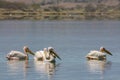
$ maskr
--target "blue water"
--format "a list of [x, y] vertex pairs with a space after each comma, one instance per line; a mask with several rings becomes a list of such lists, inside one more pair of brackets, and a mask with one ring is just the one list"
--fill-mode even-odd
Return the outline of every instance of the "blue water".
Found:
[[[10, 80], [8, 79], [15, 80], [67, 80], [115, 80], [119, 80], [120, 69], [120, 44], [119, 46], [120, 40], [120, 35], [119, 37], [120, 31], [120, 22], [118, 21], [19, 21], [15, 20], [11, 21], [7, 20], [8, 21], [0, 21], [0, 79], [3, 80]], [[25, 61], [7, 61], [5, 57], [7, 53], [8, 53], [12, 50], [18, 50], [22, 52], [24, 51], [22, 49], [24, 45], [27, 45], [31, 50], [35, 52], [36, 51], [41, 50], [46, 47], [52, 46], [62, 59], [61, 61], [57, 59], [56, 60], [56, 64], [48, 63], [42, 63], [38, 61], [37, 62], [33, 60], [33, 56], [29, 55], [30, 59], [27, 65]], [[91, 50], [98, 50], [102, 46], [109, 50], [113, 55], [114, 56], [111, 56], [107, 55], [107, 60], [106, 62], [96, 61], [87, 61], [85, 57], [87, 53]]]

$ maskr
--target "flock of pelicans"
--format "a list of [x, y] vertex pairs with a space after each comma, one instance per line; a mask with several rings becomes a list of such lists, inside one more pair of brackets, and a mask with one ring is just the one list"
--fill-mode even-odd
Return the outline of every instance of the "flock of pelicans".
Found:
[[[40, 61], [51, 62], [55, 62], [56, 57], [57, 58], [61, 60], [61, 59], [57, 53], [55, 51], [53, 47], [44, 48], [43, 50], [37, 51], [35, 53], [30, 50], [27, 46], [24, 46], [23, 49], [24, 53], [19, 51], [11, 51], [11, 52], [7, 54], [6, 58], [9, 60], [28, 60], [29, 59], [28, 54], [30, 54], [34, 56], [34, 60]], [[100, 47], [100, 51], [94, 50], [89, 52], [86, 56], [87, 59], [90, 60], [106, 60], [106, 53], [110, 55], [112, 55], [111, 52], [110, 52], [106, 49], [104, 47]]]

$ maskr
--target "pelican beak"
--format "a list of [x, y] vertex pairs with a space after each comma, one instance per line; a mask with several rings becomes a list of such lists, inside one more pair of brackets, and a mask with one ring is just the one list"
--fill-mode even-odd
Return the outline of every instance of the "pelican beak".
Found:
[[7, 55], [6, 58], [9, 59], [10, 57], [10, 55]]
[[62, 60], [55, 51], [51, 51], [50, 53], [54, 56], [61, 60]]
[[32, 55], [36, 55], [29, 49], [28, 49], [27, 53], [28, 52]]
[[27, 47], [24, 47], [24, 52], [29, 53], [32, 55], [36, 55]]
[[112, 53], [105, 49], [103, 50], [108, 54], [112, 56]]

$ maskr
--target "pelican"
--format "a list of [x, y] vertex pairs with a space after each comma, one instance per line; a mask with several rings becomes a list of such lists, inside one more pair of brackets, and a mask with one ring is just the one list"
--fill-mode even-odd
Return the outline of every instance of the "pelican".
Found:
[[34, 60], [41, 61], [50, 62], [54, 62], [56, 57], [61, 60], [61, 59], [54, 50], [53, 47], [48, 47], [48, 49], [46, 48], [44, 48], [43, 52], [42, 50], [38, 51], [34, 54]]
[[24, 46], [23, 49], [24, 53], [23, 53], [19, 51], [9, 51], [11, 52], [7, 54], [6, 58], [9, 60], [28, 60], [28, 53], [33, 54], [33, 52], [26, 46]]
[[106, 53], [112, 56], [111, 52], [110, 52], [103, 47], [100, 47], [100, 51], [95, 51], [97, 50], [89, 51], [91, 52], [87, 54], [86, 58], [89, 60], [106, 60]]

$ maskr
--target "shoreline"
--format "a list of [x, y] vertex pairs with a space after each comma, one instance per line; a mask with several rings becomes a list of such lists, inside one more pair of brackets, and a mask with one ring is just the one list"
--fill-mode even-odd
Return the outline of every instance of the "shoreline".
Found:
[[86, 12], [78, 10], [77, 11], [73, 10], [69, 11], [48, 11], [36, 10], [38, 11], [28, 10], [24, 11], [20, 10], [12, 10], [0, 9], [0, 20], [15, 19], [19, 19], [17, 20], [22, 19], [20, 20], [24, 19], [22, 20], [26, 19], [41, 20], [47, 19], [50, 20], [61, 20], [68, 19], [77, 20], [92, 19], [116, 19], [120, 20], [120, 11], [113, 12], [115, 11], [107, 12]]

